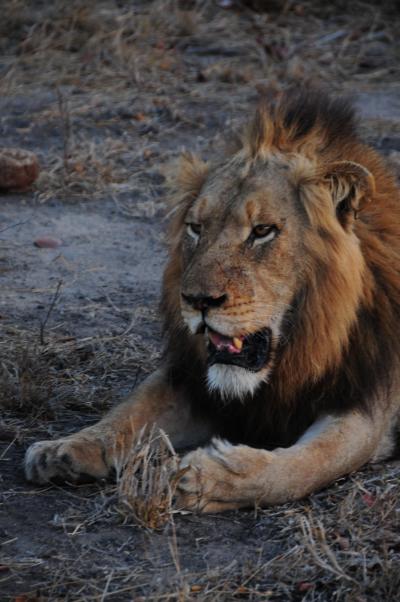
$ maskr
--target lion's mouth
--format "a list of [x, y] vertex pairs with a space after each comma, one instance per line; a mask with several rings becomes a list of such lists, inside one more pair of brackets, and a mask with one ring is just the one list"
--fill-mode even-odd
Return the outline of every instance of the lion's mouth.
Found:
[[265, 328], [245, 337], [228, 337], [213, 330], [208, 327], [206, 331], [208, 338], [208, 365], [211, 366], [215, 364], [227, 364], [240, 366], [254, 372], [259, 371], [267, 365], [270, 356], [271, 342], [271, 329]]

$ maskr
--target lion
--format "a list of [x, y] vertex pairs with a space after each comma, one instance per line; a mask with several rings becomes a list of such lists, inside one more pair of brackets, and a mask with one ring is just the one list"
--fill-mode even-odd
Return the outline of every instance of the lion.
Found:
[[94, 425], [58, 440], [35, 443], [27, 450], [25, 465], [27, 479], [40, 484], [58, 477], [73, 482], [87, 475], [99, 479], [107, 477], [122, 453], [129, 453], [136, 433], [155, 425], [165, 431], [176, 448], [191, 449], [182, 456], [177, 505], [205, 512], [278, 504], [302, 498], [370, 462], [390, 457], [394, 453], [400, 409], [399, 351], [400, 289], [400, 199], [396, 181], [381, 157], [358, 137], [353, 108], [344, 100], [328, 98], [322, 92], [289, 91], [273, 102], [261, 102], [251, 123], [235, 149], [211, 166], [190, 154], [183, 156], [169, 235], [169, 257], [163, 280], [161, 309], [164, 317], [166, 347], [162, 366], [138, 387], [134, 394]]

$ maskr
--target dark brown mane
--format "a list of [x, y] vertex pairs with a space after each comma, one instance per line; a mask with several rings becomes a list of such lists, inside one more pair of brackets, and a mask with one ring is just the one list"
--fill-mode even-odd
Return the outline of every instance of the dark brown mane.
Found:
[[327, 143], [331, 144], [335, 144], [337, 140], [340, 141], [345, 137], [353, 139], [357, 136], [357, 130], [354, 110], [351, 104], [347, 100], [341, 99], [333, 99], [319, 92], [308, 92], [304, 90], [290, 94], [288, 102], [282, 103], [281, 106], [283, 124], [286, 131], [292, 132], [292, 139], [297, 140], [310, 134], [313, 129], [318, 128], [324, 131]]
[[354, 110], [350, 102], [344, 99], [334, 99], [319, 91], [308, 91], [302, 89], [288, 91], [274, 104], [268, 104], [266, 100], [261, 99], [256, 112], [255, 117], [248, 130], [244, 143], [250, 147], [252, 156], [255, 156], [264, 150], [278, 149], [284, 152], [304, 152], [306, 143], [311, 145], [311, 153], [319, 156], [321, 160], [328, 156], [332, 157], [342, 153], [343, 145], [352, 144], [358, 140], [357, 123]]
[[[318, 227], [309, 228], [304, 234], [304, 248], [312, 268], [303, 289], [295, 292], [291, 308], [286, 317], [285, 343], [280, 347], [278, 361], [270, 382], [261, 386], [253, 397], [242, 403], [235, 401], [227, 405], [207, 391], [205, 384], [205, 363], [195, 337], [188, 334], [180, 316], [179, 304], [181, 267], [179, 240], [175, 237], [180, 227], [176, 217], [173, 227], [175, 235], [171, 250], [171, 257], [164, 279], [162, 306], [167, 343], [167, 354], [171, 381], [187, 389], [195, 411], [208, 413], [214, 418], [222, 435], [234, 441], [241, 441], [266, 447], [289, 446], [320, 415], [326, 412], [359, 409], [368, 411], [372, 404], [384, 403], [392, 382], [392, 378], [400, 359], [400, 338], [397, 331], [400, 320], [400, 200], [396, 181], [376, 152], [361, 142], [357, 135], [353, 109], [346, 101], [330, 99], [320, 93], [290, 92], [274, 106], [261, 105], [244, 141], [242, 152], [248, 152], [249, 160], [275, 152], [306, 157], [316, 168], [338, 160], [354, 162], [364, 167], [374, 178], [376, 189], [352, 226], [360, 245], [363, 262], [362, 279], [362, 295], [354, 308], [351, 293], [354, 279], [351, 270], [357, 271], [357, 266], [344, 265], [338, 252], [335, 231], [318, 217]], [[317, 194], [322, 185], [315, 183], [313, 193]], [[335, 333], [341, 329], [345, 331], [340, 338]], [[357, 319], [346, 317], [349, 310]], [[307, 194], [303, 193], [303, 202], [307, 204]], [[198, 178], [195, 186], [200, 187], [202, 180]], [[202, 165], [202, 178], [207, 173]], [[192, 186], [190, 194], [196, 194]]]

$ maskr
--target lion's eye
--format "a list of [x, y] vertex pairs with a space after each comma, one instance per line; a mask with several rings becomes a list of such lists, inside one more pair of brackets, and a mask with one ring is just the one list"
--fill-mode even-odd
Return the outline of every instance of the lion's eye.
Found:
[[278, 231], [277, 227], [274, 225], [270, 225], [260, 224], [255, 226], [252, 230], [252, 237], [255, 242], [267, 242], [273, 239], [276, 235]]
[[192, 237], [197, 240], [199, 237], [201, 233], [201, 224], [193, 223], [187, 223], [186, 225], [188, 234]]

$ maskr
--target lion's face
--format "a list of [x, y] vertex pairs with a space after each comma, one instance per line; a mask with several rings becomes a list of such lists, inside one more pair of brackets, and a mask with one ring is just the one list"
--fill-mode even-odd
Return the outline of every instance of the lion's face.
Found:
[[183, 272], [181, 282], [181, 310], [183, 318], [191, 333], [203, 336], [208, 358], [208, 382], [211, 389], [218, 389], [223, 396], [240, 396], [253, 392], [260, 382], [267, 379], [273, 362], [274, 353], [285, 329], [285, 320], [302, 276], [301, 256], [302, 234], [305, 224], [305, 215], [300, 206], [295, 188], [289, 181], [286, 164], [275, 159], [245, 168], [237, 158], [213, 170], [207, 178], [199, 194], [187, 212], [182, 236]]
[[[372, 302], [365, 292], [370, 287], [362, 243], [366, 227], [356, 216], [365, 209], [374, 193], [374, 177], [366, 167], [357, 161], [365, 155], [357, 146], [351, 152], [342, 146], [338, 132], [341, 113], [331, 108], [326, 119], [319, 108], [312, 120], [301, 103], [292, 108], [290, 102], [286, 109], [284, 103], [269, 112], [260, 107], [240, 150], [212, 169], [192, 156], [185, 156], [178, 179], [179, 197], [171, 230], [171, 255], [164, 279], [164, 307], [170, 333], [179, 338], [183, 321], [192, 334], [191, 347], [207, 361], [208, 387], [226, 398], [241, 398], [251, 393], [274, 372], [275, 384], [279, 387], [288, 382], [293, 393], [307, 382], [315, 382], [324, 374], [337, 368], [348, 345], [351, 330], [356, 323], [361, 299], [366, 303]], [[341, 159], [344, 151], [355, 155], [356, 162]], [[175, 338], [174, 344], [183, 354], [184, 348]]]

